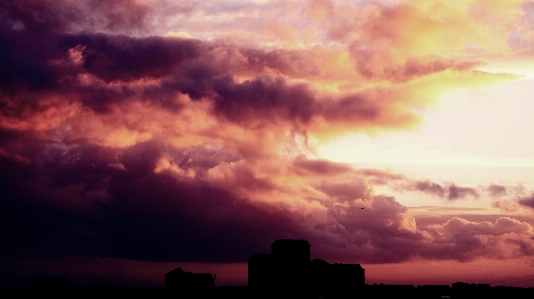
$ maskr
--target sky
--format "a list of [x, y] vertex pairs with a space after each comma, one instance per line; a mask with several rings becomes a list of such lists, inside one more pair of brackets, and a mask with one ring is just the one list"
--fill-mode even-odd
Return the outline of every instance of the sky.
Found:
[[247, 260], [252, 254], [267, 252], [275, 239], [306, 239], [311, 245], [311, 256], [328, 262], [359, 263], [366, 269], [366, 283], [409, 284], [451, 284], [458, 281], [496, 285], [534, 286], [534, 60], [534, 1], [528, 0], [384, 0], [236, 1], [104, 0], [0, 1], [0, 269], [2, 285], [32, 284], [36, 275], [68, 275], [72, 283], [90, 285], [98, 275], [103, 281], [125, 286], [163, 286], [163, 275], [178, 266], [187, 271], [217, 273], [216, 285], [247, 285]]

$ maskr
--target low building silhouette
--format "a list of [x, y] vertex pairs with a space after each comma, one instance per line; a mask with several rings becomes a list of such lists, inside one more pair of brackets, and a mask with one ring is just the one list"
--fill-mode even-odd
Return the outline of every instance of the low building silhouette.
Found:
[[164, 275], [165, 277], [165, 288], [168, 293], [175, 295], [181, 295], [186, 296], [192, 294], [196, 294], [205, 293], [209, 291], [214, 287], [215, 281], [216, 276], [210, 273], [200, 273], [184, 272], [181, 267], [173, 270]]
[[331, 264], [321, 259], [314, 259], [310, 264], [310, 280], [309, 288], [316, 294], [323, 295], [344, 293], [342, 294], [352, 293], [365, 285], [365, 270], [358, 264], [349, 264], [337, 263]]
[[256, 254], [251, 256], [248, 261], [248, 278], [250, 287], [256, 289], [275, 291], [287, 290], [299, 290], [304, 288], [307, 283], [309, 278], [310, 262], [310, 244], [305, 240], [293, 240], [281, 239], [274, 242], [271, 246], [271, 254]]

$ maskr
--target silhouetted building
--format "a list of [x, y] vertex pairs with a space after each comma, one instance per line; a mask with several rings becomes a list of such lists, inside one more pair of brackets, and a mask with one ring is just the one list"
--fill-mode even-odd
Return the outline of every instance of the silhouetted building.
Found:
[[354, 287], [363, 286], [365, 283], [365, 271], [360, 264], [349, 264], [335, 263], [329, 265], [329, 274], [331, 278], [332, 284], [333, 287], [345, 289]]
[[271, 246], [271, 254], [274, 256], [277, 263], [277, 271], [276, 275], [279, 280], [279, 286], [285, 289], [302, 289], [308, 280], [310, 257], [310, 244], [305, 240], [295, 240], [281, 239], [275, 241]]
[[309, 279], [310, 249], [310, 244], [305, 240], [297, 240], [281, 239], [274, 242], [271, 246], [271, 254], [254, 254], [248, 260], [248, 286], [256, 290], [261, 290], [271, 292], [278, 292], [282, 291], [294, 293], [296, 291], [304, 289]]
[[272, 289], [280, 285], [281, 281], [280, 277], [277, 275], [280, 271], [279, 266], [281, 264], [280, 260], [273, 255], [263, 253], [265, 254], [255, 254], [251, 256], [248, 260], [248, 286], [255, 289]]
[[358, 264], [330, 264], [323, 260], [317, 259], [310, 262], [310, 244], [305, 240], [295, 240], [281, 239], [274, 242], [271, 246], [271, 254], [254, 254], [248, 260], [248, 284], [251, 289], [264, 292], [284, 292], [294, 294], [302, 294], [312, 292], [316, 294], [325, 294], [337, 291], [345, 292], [357, 289], [365, 284], [365, 270]]
[[165, 287], [167, 291], [173, 294], [184, 295], [195, 293], [200, 293], [211, 290], [214, 286], [215, 276], [210, 273], [200, 273], [184, 272], [181, 268], [177, 268], [164, 275], [165, 277]]
[[288, 263], [295, 265], [307, 265], [310, 261], [310, 248], [311, 246], [308, 241], [304, 240], [278, 239], [271, 246], [271, 254], [280, 256], [284, 256], [288, 261]]
[[365, 270], [358, 264], [346, 264], [338, 263], [330, 264], [323, 260], [319, 259], [315, 259], [311, 261], [310, 274], [310, 287], [315, 293], [323, 295], [325, 294], [340, 293], [349, 293], [356, 290], [365, 284]]

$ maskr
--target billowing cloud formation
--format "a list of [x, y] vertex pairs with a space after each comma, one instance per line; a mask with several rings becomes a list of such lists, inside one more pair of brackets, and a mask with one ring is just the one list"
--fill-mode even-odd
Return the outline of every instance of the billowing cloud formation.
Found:
[[[404, 2], [388, 5], [372, 2], [356, 6], [325, 1], [306, 1], [298, 12], [309, 18], [312, 28], [303, 23], [275, 22], [277, 16], [268, 13], [248, 22], [266, 35], [255, 33], [249, 40], [237, 38], [243, 25], [228, 24], [228, 34], [204, 31], [202, 25], [185, 16], [200, 11], [207, 13], [207, 7], [192, 1], [175, 5], [166, 2], [108, 1], [10, 1], [1, 3], [0, 36], [0, 178], [2, 263], [14, 268], [11, 262], [28, 257], [84, 256], [167, 261], [244, 261], [251, 253], [264, 251], [274, 238], [308, 238], [319, 256], [370, 263], [400, 262], [414, 258], [466, 260], [482, 257], [501, 259], [534, 255], [531, 242], [532, 225], [506, 216], [491, 222], [474, 222], [458, 217], [419, 227], [414, 217], [390, 194], [376, 194], [376, 186], [391, 186], [452, 200], [481, 196], [476, 188], [419, 180], [383, 170], [362, 169], [314, 157], [314, 145], [351, 131], [373, 132], [411, 128], [420, 122], [418, 112], [435, 103], [437, 93], [471, 85], [490, 84], [513, 76], [475, 71], [485, 52], [512, 51], [495, 46], [492, 38], [505, 38], [502, 27], [484, 31], [485, 18], [472, 20], [471, 10], [461, 6], [457, 13], [443, 1], [433, 1], [438, 8], [447, 8], [447, 13], [429, 17], [427, 4]], [[182, 23], [199, 40], [183, 34], [158, 36], [156, 26], [164, 21]], [[474, 44], [481, 54], [459, 59], [455, 52], [474, 51]], [[209, 23], [226, 12], [225, 8], [215, 5]], [[415, 40], [409, 30], [425, 30], [426, 39]], [[445, 26], [449, 16], [459, 20], [459, 28]], [[505, 192], [493, 184], [488, 191], [495, 195]], [[328, 25], [319, 31], [310, 30], [324, 22]], [[247, 7], [256, 12], [259, 4], [250, 3]], [[461, 31], [463, 39], [448, 42]], [[472, 9], [485, 9], [484, 4], [475, 3]], [[518, 202], [529, 207], [529, 198]], [[238, 4], [229, 10], [246, 9]], [[303, 35], [303, 43], [294, 40]], [[512, 23], [508, 15], [501, 18]]]
[[437, 246], [425, 253], [435, 256], [445, 256], [462, 261], [469, 260], [481, 256], [500, 259], [534, 254], [534, 247], [531, 239], [525, 236], [519, 237], [525, 233], [532, 233], [532, 226], [527, 223], [506, 217], [498, 218], [495, 223], [485, 222], [477, 223], [454, 217], [442, 225], [431, 225], [428, 232], [437, 237], [436, 244], [441, 244], [441, 246]]

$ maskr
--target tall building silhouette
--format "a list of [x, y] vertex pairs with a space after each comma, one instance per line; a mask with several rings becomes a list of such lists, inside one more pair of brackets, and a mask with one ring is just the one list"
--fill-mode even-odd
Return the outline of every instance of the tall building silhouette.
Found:
[[173, 270], [165, 274], [165, 288], [169, 294], [180, 295], [186, 296], [193, 294], [201, 294], [204, 292], [210, 291], [214, 286], [215, 282], [215, 275], [208, 273], [199, 273], [185, 272], [181, 267]]
[[349, 292], [358, 288], [365, 284], [365, 270], [358, 264], [339, 264], [341, 263], [330, 264], [323, 260], [317, 259], [310, 261], [310, 244], [305, 240], [280, 239], [275, 241], [271, 246], [271, 254], [254, 254], [248, 260], [248, 284], [251, 289], [261, 292], [284, 292], [294, 294], [303, 294], [307, 292], [330, 294], [340, 291], [345, 292]]

